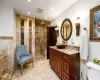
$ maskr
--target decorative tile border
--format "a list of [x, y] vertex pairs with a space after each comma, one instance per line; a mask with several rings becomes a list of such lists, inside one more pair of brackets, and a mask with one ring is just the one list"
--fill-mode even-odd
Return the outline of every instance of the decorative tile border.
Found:
[[11, 39], [12, 41], [13, 37], [14, 36], [0, 36], [0, 39]]

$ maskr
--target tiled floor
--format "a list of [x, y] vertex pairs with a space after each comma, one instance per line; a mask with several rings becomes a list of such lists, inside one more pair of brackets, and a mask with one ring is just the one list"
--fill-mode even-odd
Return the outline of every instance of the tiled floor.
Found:
[[37, 53], [35, 57], [36, 59], [40, 59], [45, 58], [42, 54], [38, 53]]
[[37, 61], [34, 63], [34, 67], [33, 68], [31, 67], [25, 68], [22, 76], [20, 70], [17, 70], [14, 75], [13, 74], [12, 80], [60, 80], [58, 77], [53, 71], [50, 67], [49, 62], [48, 60], [40, 60], [42, 61]]

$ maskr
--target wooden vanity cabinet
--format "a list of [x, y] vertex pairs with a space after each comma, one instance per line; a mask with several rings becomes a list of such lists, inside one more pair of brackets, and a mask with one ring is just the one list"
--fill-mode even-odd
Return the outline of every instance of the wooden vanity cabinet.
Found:
[[64, 53], [52, 48], [49, 48], [50, 54], [50, 63], [51, 67], [54, 71], [59, 77], [61, 80], [79, 80], [80, 76], [80, 60], [79, 53], [74, 54], [70, 55]]
[[49, 49], [50, 53], [50, 62], [51, 68], [55, 71], [57, 75], [61, 78], [61, 60], [62, 62], [61, 57], [61, 53], [53, 49], [49, 48], [50, 50]]

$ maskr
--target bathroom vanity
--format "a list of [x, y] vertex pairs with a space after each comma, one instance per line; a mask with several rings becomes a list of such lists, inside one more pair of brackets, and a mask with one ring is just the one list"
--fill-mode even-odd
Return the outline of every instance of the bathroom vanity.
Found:
[[55, 46], [51, 46], [49, 47], [50, 59], [50, 65], [51, 67], [54, 71], [59, 77], [61, 80], [79, 80], [80, 76], [80, 58], [79, 51], [72, 48], [68, 49], [69, 48], [63, 49], [59, 49]]

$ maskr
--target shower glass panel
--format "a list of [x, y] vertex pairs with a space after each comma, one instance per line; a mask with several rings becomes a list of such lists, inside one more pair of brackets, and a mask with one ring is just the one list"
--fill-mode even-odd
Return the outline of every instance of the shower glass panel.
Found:
[[36, 26], [35, 29], [35, 47], [36, 57], [35, 55], [36, 59], [42, 59], [46, 57], [46, 53], [47, 41], [47, 27], [43, 26]]

